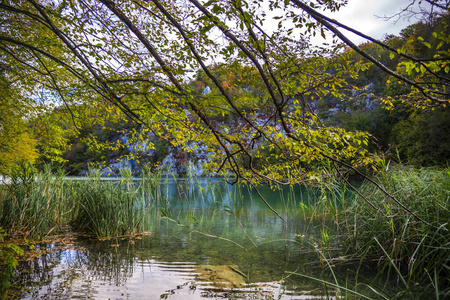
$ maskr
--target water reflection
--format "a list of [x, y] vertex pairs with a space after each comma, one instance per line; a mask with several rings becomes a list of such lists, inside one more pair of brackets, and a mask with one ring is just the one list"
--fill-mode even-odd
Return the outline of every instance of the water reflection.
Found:
[[[322, 295], [321, 285], [298, 277], [287, 277], [286, 271], [296, 271], [317, 276], [321, 270], [311, 268], [310, 262], [318, 258], [308, 245], [303, 245], [294, 237], [297, 233], [314, 234], [314, 226], [305, 222], [297, 216], [299, 201], [313, 201], [315, 195], [299, 188], [277, 192], [262, 188], [261, 192], [270, 205], [282, 215], [286, 222], [277, 217], [258, 197], [255, 192], [247, 187], [230, 186], [219, 180], [201, 180], [194, 182], [187, 180], [168, 180], [160, 184], [151, 186], [149, 201], [153, 207], [148, 230], [152, 235], [131, 239], [114, 239], [103, 242], [84, 238], [78, 238], [71, 249], [58, 250], [31, 261], [21, 264], [18, 270], [21, 282], [29, 289], [22, 299], [192, 299], [215, 298], [244, 299], [313, 299], [315, 294]], [[221, 269], [237, 273], [245, 279], [245, 284], [238, 284], [227, 278]], [[202, 269], [212, 274], [205, 278]], [[243, 249], [224, 239], [238, 243]], [[56, 245], [42, 245], [51, 248]]]

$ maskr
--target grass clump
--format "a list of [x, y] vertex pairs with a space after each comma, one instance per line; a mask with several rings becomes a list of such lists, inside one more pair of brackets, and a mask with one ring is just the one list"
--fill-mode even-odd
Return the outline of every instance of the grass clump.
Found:
[[153, 185], [149, 184], [150, 173], [138, 184], [134, 184], [129, 170], [122, 171], [122, 180], [112, 181], [102, 181], [99, 172], [91, 171], [85, 180], [66, 180], [64, 172], [58, 170], [55, 175], [48, 165], [43, 172], [36, 171], [32, 165], [23, 163], [10, 172], [9, 182], [0, 186], [0, 225], [13, 235], [21, 234], [25, 237], [40, 240], [51, 233], [56, 233], [58, 229], [71, 224], [74, 228], [92, 233], [101, 238], [136, 234], [147, 229], [145, 221], [150, 209], [148, 197]]
[[[450, 297], [450, 169], [418, 168], [403, 165], [389, 166], [384, 165], [382, 172], [356, 186], [346, 180], [339, 182], [334, 177], [324, 184], [314, 204], [301, 206], [306, 219], [321, 221], [321, 235], [305, 240], [315, 249], [323, 270], [323, 278], [315, 278], [299, 273], [293, 274], [323, 283], [326, 290], [330, 289], [346, 299], [442, 299]], [[343, 277], [343, 268], [348, 271]], [[367, 268], [371, 270], [366, 273]]]
[[64, 174], [60, 171], [53, 175], [49, 166], [42, 172], [37, 172], [31, 164], [22, 163], [10, 172], [10, 182], [1, 186], [2, 199], [0, 203], [0, 226], [6, 229], [12, 234], [22, 234], [26, 236], [40, 239], [53, 231], [59, 226], [64, 225], [70, 216], [68, 216], [72, 208], [70, 183], [64, 182]]
[[416, 295], [440, 297], [448, 297], [450, 293], [450, 229], [448, 223], [450, 219], [450, 169], [441, 170], [432, 168], [424, 168], [420, 169], [404, 166], [397, 166], [379, 174], [373, 180], [377, 183], [364, 182], [358, 190], [360, 194], [344, 208], [341, 214], [340, 230], [344, 232], [344, 253], [354, 257], [360, 257], [363, 261], [376, 260], [382, 274], [398, 278], [403, 288], [394, 298]]
[[88, 231], [100, 237], [114, 237], [133, 234], [146, 230], [145, 221], [148, 210], [148, 204], [145, 198], [145, 194], [140, 193], [140, 186], [134, 183], [130, 174], [121, 174], [127, 176], [116, 182], [102, 181], [98, 172], [91, 171], [87, 180], [78, 182], [77, 191], [75, 195], [75, 199], [78, 206], [78, 212], [72, 223], [76, 229]]

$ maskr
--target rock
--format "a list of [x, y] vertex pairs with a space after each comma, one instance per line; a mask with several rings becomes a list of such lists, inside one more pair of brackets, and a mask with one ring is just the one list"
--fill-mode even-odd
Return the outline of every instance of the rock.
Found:
[[195, 269], [198, 274], [196, 280], [201, 281], [212, 282], [216, 286], [223, 288], [240, 288], [245, 284], [247, 279], [244, 273], [240, 271], [236, 265], [200, 265]]

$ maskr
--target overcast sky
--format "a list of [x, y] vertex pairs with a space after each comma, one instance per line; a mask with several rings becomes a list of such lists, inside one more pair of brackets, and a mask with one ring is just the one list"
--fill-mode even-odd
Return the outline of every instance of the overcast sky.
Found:
[[[325, 14], [344, 24], [354, 28], [366, 34], [378, 39], [382, 39], [385, 34], [399, 34], [400, 30], [404, 28], [409, 24], [417, 22], [417, 20], [412, 20], [408, 21], [401, 17], [395, 24], [393, 20], [385, 21], [382, 17], [395, 15], [397, 13], [403, 8], [407, 7], [413, 0], [348, 0], [348, 4], [339, 10], [339, 12], [333, 14], [327, 13]], [[349, 35], [352, 41], [358, 44], [364, 41], [364, 40], [353, 35]]]

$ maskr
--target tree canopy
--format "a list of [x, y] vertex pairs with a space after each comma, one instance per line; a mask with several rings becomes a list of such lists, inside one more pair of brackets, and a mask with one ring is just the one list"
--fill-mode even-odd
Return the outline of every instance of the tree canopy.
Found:
[[[336, 11], [346, 3], [342, 0], [280, 1], [212, 0], [151, 1], [141, 0], [116, 1], [108, 0], [51, 1], [47, 0], [0, 0], [0, 66], [2, 82], [20, 91], [17, 103], [28, 101], [28, 107], [60, 107], [68, 110], [66, 117], [78, 133], [86, 126], [86, 116], [95, 116], [95, 122], [101, 126], [108, 122], [132, 120], [143, 127], [137, 134], [145, 137], [148, 131], [190, 152], [192, 143], [203, 143], [211, 154], [209, 169], [219, 174], [253, 182], [267, 181], [285, 184], [314, 180], [324, 175], [322, 167], [326, 166], [338, 174], [373, 164], [377, 157], [369, 152], [369, 133], [361, 131], [352, 131], [323, 123], [311, 103], [313, 99], [332, 97], [340, 101], [364, 89], [351, 83], [363, 72], [373, 68], [384, 74], [392, 92], [382, 99], [385, 107], [393, 107], [398, 103], [418, 108], [447, 109], [449, 103], [450, 35], [447, 21], [441, 22], [435, 29], [396, 45], [394, 40], [381, 42], [324, 15], [323, 11]], [[359, 35], [388, 55], [393, 64], [384, 64], [373, 52], [375, 48], [355, 45], [346, 35], [347, 31]], [[431, 10], [427, 17], [448, 21], [449, 1], [424, 1]], [[326, 46], [310, 44], [311, 36], [332, 34], [332, 40]], [[411, 0], [411, 9], [420, 4]], [[201, 92], [208, 85], [211, 93]]]

